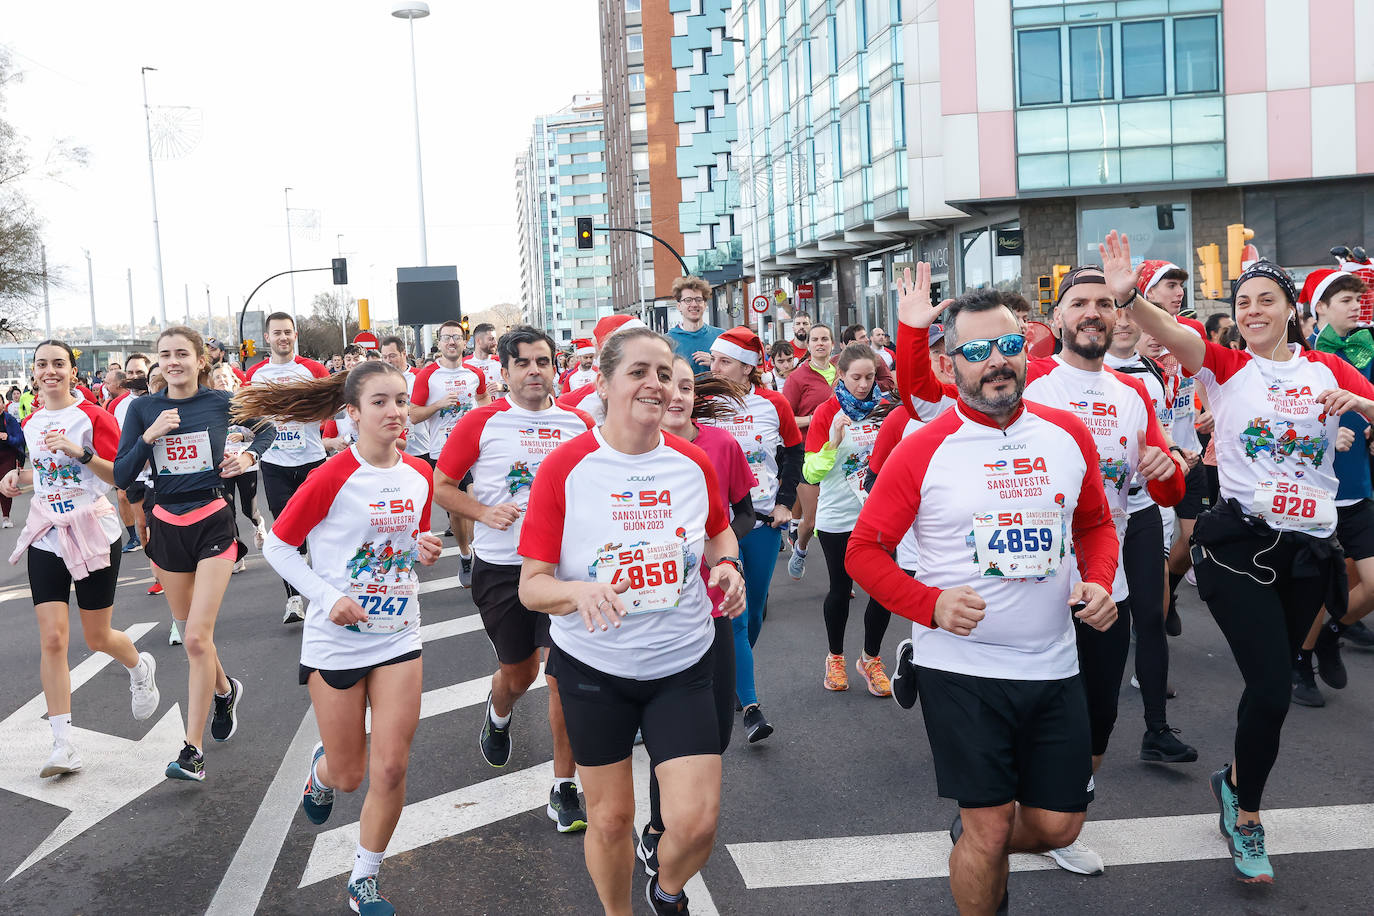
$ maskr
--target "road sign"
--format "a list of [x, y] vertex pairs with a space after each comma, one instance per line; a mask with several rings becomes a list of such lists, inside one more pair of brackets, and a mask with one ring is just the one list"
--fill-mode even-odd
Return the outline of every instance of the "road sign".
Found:
[[804, 300], [814, 299], [815, 289], [813, 284], [799, 284], [797, 287], [797, 299]]
[[364, 349], [370, 350], [374, 350], [379, 348], [378, 338], [371, 331], [361, 331], [355, 337], [353, 342]]
[[751, 302], [751, 307], [753, 311], [759, 314], [766, 313], [770, 304], [769, 297], [762, 295], [756, 295]]

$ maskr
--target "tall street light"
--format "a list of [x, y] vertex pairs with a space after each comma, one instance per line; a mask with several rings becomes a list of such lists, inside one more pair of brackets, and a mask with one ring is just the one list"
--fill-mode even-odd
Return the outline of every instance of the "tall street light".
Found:
[[393, 5], [391, 16], [398, 18], [408, 20], [412, 63], [412, 87], [415, 133], [415, 145], [420, 251], [420, 266], [428, 266], [425, 211], [421, 155], [420, 128], [414, 35], [414, 20], [429, 16], [430, 12], [428, 4], [419, 0], [402, 0]]
[[156, 71], [156, 68], [144, 66], [141, 71], [150, 175], [150, 188], [152, 203], [155, 252], [156, 277], [159, 300], [159, 317], [162, 327], [167, 326], [167, 319], [159, 225], [156, 200], [154, 158], [151, 136], [151, 117], [147, 91], [146, 72]]

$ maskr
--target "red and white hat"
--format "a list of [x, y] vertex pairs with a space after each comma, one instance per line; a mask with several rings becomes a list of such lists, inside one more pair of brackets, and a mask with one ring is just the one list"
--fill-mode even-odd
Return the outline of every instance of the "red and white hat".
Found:
[[616, 332], [638, 327], [648, 327], [642, 320], [630, 315], [611, 315], [598, 321], [593, 332], [597, 349], [603, 347], [608, 339]]
[[591, 338], [579, 338], [573, 340], [574, 352], [576, 356], [591, 355], [595, 353], [595, 346]]
[[1186, 275], [1186, 271], [1171, 262], [1160, 260], [1145, 260], [1142, 265], [1142, 269], [1137, 285], [1138, 291], [1145, 296], [1169, 271], [1180, 271]]
[[1344, 276], [1355, 276], [1350, 271], [1331, 269], [1319, 269], [1311, 272], [1306, 278], [1299, 299], [1299, 304], [1314, 305], [1320, 301], [1327, 288], [1336, 280]]
[[741, 326], [724, 331], [712, 344], [709, 351], [729, 357], [752, 367], [758, 367], [764, 360], [764, 349], [757, 335], [749, 327]]

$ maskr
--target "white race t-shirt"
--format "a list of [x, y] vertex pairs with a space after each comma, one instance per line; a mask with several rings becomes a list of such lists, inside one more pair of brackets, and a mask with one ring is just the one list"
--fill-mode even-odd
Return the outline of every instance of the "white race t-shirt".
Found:
[[[835, 461], [829, 472], [820, 480], [815, 523], [817, 530], [836, 534], [852, 531], [867, 494], [861, 487], [867, 473], [869, 459], [881, 428], [881, 420], [852, 421], [846, 418], [843, 436], [835, 451]], [[807, 435], [807, 452], [819, 452], [830, 441], [830, 428], [841, 408], [837, 399], [833, 397], [814, 411]]]
[[501, 373], [501, 366], [499, 357], [493, 354], [485, 358], [479, 358], [475, 354], [466, 360], [465, 364], [482, 374], [488, 391], [494, 394], [503, 391], [505, 386]]
[[476, 399], [487, 393], [486, 378], [477, 370], [465, 365], [450, 369], [436, 362], [427, 366], [419, 372], [411, 392], [412, 402], [419, 406], [429, 406], [443, 400], [450, 392], [458, 394], [458, 402], [455, 406], [442, 408], [434, 413], [424, 422], [430, 457], [437, 459], [449, 435], [463, 415], [476, 406]]
[[[97, 477], [90, 467], [62, 452], [50, 452], [43, 442], [48, 431], [57, 431], [78, 446], [89, 447], [98, 457], [113, 461], [118, 453], [119, 429], [114, 417], [107, 411], [78, 394], [76, 402], [58, 411], [40, 407], [23, 420], [23, 428], [32, 464], [34, 500], [44, 502], [59, 515], [74, 511], [105, 497], [111, 486]], [[109, 542], [117, 540], [122, 532], [117, 512], [101, 517], [101, 527]], [[60, 539], [56, 531], [49, 531], [31, 545], [61, 556]]]
[[801, 444], [803, 439], [790, 406], [781, 393], [756, 385], [745, 397], [734, 414], [724, 419], [701, 421], [729, 431], [743, 449], [756, 481], [751, 496], [756, 515], [761, 519], [773, 511], [779, 486], [778, 448]]

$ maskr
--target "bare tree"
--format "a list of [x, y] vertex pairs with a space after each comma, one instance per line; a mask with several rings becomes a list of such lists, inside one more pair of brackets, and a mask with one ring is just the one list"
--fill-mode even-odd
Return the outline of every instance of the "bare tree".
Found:
[[301, 354], [312, 358], [323, 359], [343, 349], [345, 332], [350, 342], [359, 331], [356, 300], [334, 292], [320, 292], [312, 300], [310, 317], [300, 320], [298, 326], [298, 349]]

